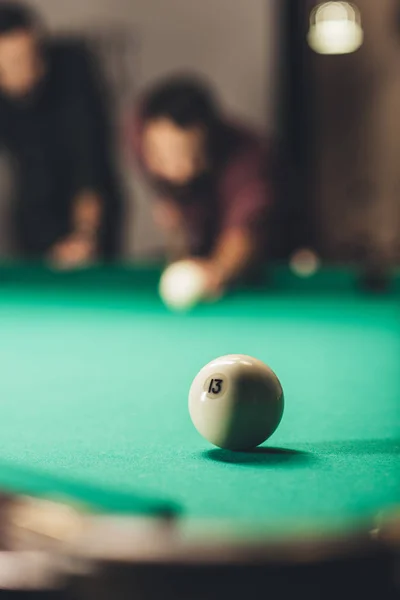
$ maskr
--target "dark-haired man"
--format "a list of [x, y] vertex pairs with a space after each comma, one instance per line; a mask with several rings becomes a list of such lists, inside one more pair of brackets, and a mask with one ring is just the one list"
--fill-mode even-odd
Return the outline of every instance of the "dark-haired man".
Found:
[[273, 192], [272, 184], [274, 167], [271, 153], [266, 142], [245, 128], [233, 124], [222, 117], [210, 90], [199, 80], [186, 77], [176, 77], [162, 82], [146, 93], [140, 101], [134, 136], [134, 146], [137, 157], [155, 192], [154, 212], [157, 223], [169, 236], [170, 259], [190, 258], [201, 264], [207, 276], [208, 288], [205, 296], [219, 295], [225, 287], [247, 274], [264, 257], [267, 241], [267, 227]]
[[16, 192], [12, 208], [12, 226], [19, 253], [28, 258], [47, 259], [64, 268], [86, 265], [94, 260], [112, 258], [117, 253], [121, 202], [110, 147], [111, 138], [107, 123], [107, 115], [102, 99], [100, 80], [94, 72], [92, 62], [82, 47], [77, 44], [46, 41], [41, 24], [36, 15], [23, 5], [13, 1], [0, 3], [0, 143], [8, 152], [12, 160]]

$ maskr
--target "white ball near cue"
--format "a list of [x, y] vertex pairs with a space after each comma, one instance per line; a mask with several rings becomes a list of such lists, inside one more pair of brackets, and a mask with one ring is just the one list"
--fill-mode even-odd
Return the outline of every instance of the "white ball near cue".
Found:
[[165, 305], [172, 310], [177, 311], [185, 311], [189, 310], [204, 299], [206, 284], [206, 276], [204, 270], [194, 262], [189, 260], [183, 260], [174, 263], [167, 267], [162, 275], [159, 286], [159, 293]]
[[263, 443], [275, 432], [282, 418], [284, 407], [284, 393], [278, 377], [265, 363], [252, 357], [244, 355], [228, 355], [216, 359], [203, 367], [193, 381], [189, 394], [189, 411], [193, 424], [201, 435], [214, 445], [224, 449], [240, 451], [253, 449]]
[[292, 271], [294, 273], [301, 278], [307, 278], [311, 277], [316, 274], [319, 269], [320, 265], [320, 260], [317, 254], [312, 250], [307, 248], [298, 250], [291, 256], [289, 264]]

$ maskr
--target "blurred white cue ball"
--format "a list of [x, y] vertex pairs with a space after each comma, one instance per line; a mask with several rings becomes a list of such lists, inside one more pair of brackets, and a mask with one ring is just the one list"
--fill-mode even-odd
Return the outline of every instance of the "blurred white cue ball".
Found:
[[293, 254], [290, 260], [290, 267], [293, 273], [295, 273], [299, 277], [305, 278], [312, 277], [319, 269], [320, 265], [320, 261], [318, 256], [313, 250], [309, 249], [300, 249]]
[[189, 310], [203, 300], [206, 284], [206, 278], [204, 270], [194, 262], [189, 260], [182, 260], [174, 263], [167, 267], [161, 277], [159, 287], [159, 293], [164, 304], [173, 311], [184, 311]]

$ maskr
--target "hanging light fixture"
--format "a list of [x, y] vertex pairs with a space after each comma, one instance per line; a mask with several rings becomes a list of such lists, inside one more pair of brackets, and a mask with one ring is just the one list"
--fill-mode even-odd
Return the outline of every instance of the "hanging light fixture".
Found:
[[310, 18], [310, 27], [308, 35], [308, 42], [311, 48], [316, 52], [320, 54], [345, 54], [354, 52], [362, 45], [364, 36], [362, 27], [360, 10], [353, 4], [348, 2], [334, 1], [322, 3], [316, 6], [311, 13]]

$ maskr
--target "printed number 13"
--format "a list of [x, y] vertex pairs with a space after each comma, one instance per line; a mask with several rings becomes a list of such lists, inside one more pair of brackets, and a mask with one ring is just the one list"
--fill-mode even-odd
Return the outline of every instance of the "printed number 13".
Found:
[[221, 379], [211, 379], [208, 392], [211, 393], [215, 394], [219, 394], [221, 392], [222, 388], [222, 384], [223, 380]]

